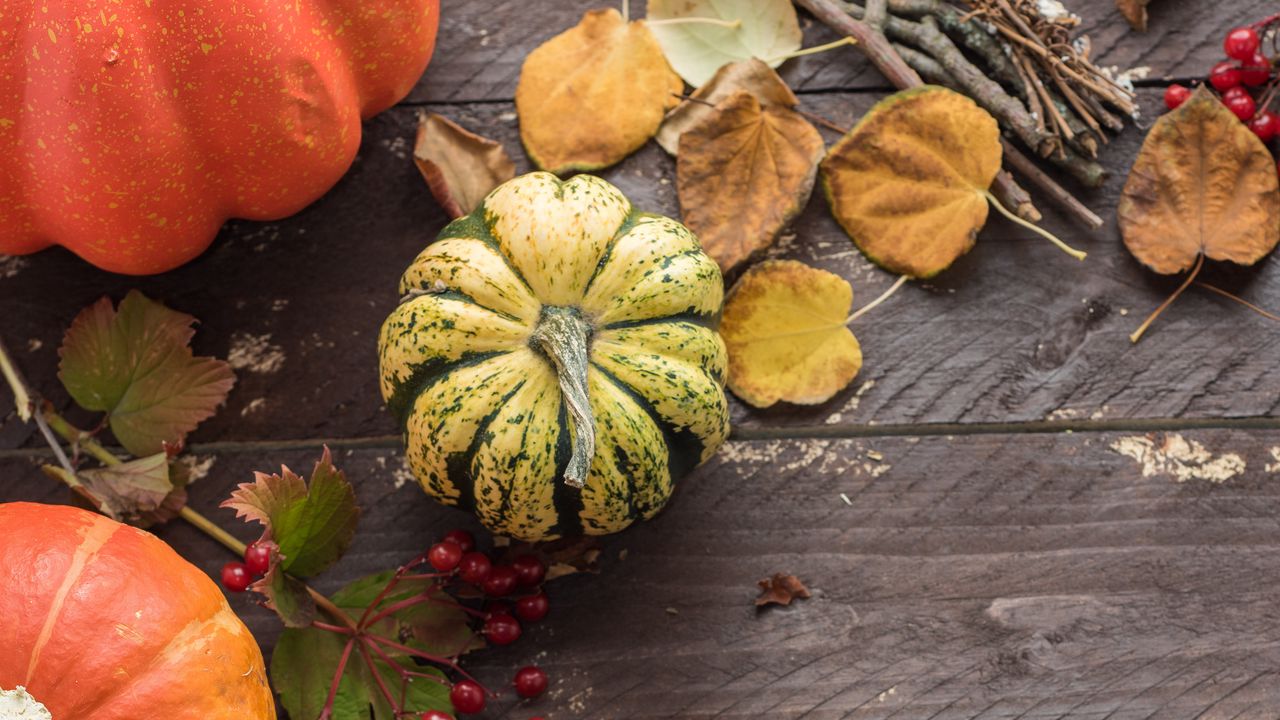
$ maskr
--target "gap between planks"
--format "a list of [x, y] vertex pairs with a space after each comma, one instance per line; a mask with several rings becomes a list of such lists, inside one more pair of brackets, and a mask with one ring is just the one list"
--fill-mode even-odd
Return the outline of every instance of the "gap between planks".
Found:
[[[729, 441], [838, 439], [996, 435], [1007, 434], [1098, 433], [1127, 432], [1179, 432], [1191, 430], [1280, 430], [1280, 417], [1243, 417], [1239, 418], [1172, 418], [1089, 420], [1078, 421], [1068, 420], [1013, 422], [895, 424], [839, 424], [769, 428], [747, 427], [731, 431]], [[231, 454], [270, 451], [316, 450], [326, 445], [332, 449], [398, 449], [402, 447], [401, 435], [378, 435], [352, 438], [313, 438], [259, 441], [220, 441], [190, 444], [185, 449], [194, 454]], [[0, 459], [52, 457], [52, 452], [47, 448], [0, 449]], [[115, 454], [123, 453], [120, 448], [109, 448]]]

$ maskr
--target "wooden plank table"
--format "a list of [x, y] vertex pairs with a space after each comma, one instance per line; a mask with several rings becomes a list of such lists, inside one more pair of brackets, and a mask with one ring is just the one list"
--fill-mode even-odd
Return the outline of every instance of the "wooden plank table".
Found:
[[[553, 676], [551, 691], [537, 702], [495, 704], [485, 718], [1016, 718], [1280, 718], [1280, 477], [1279, 333], [1268, 321], [1208, 294], [1190, 292], [1134, 347], [1125, 337], [1175, 283], [1143, 271], [1120, 245], [1113, 207], [1143, 133], [1131, 127], [1106, 150], [1109, 183], [1083, 198], [1109, 222], [1087, 235], [1041, 200], [1048, 227], [1091, 253], [1082, 265], [1000, 219], [992, 220], [974, 251], [930, 284], [912, 285], [854, 326], [868, 360], [855, 384], [824, 406], [757, 411], [733, 400], [734, 439], [683, 485], [669, 509], [654, 520], [604, 541], [603, 573], [551, 582], [552, 615], [514, 646], [471, 655], [467, 666], [492, 685], [505, 685], [513, 668], [535, 659]], [[324, 591], [417, 554], [447, 527], [478, 528], [470, 518], [432, 503], [406, 477], [394, 424], [382, 407], [376, 387], [376, 330], [395, 302], [399, 272], [446, 222], [409, 159], [417, 114], [427, 108], [503, 142], [524, 171], [512, 98], [522, 58], [536, 45], [575, 22], [587, 3], [445, 0], [438, 56], [407, 101], [367, 123], [360, 158], [334, 191], [297, 216], [274, 223], [231, 222], [205, 256], [163, 277], [125, 278], [96, 271], [62, 250], [0, 260], [0, 329], [34, 385], [64, 411], [70, 404], [55, 375], [61, 333], [78, 310], [104, 294], [117, 299], [132, 287], [202, 319], [196, 350], [237, 360], [238, 382], [226, 407], [191, 438], [193, 452], [213, 465], [192, 490], [191, 504], [248, 540], [256, 533], [216, 507], [234, 485], [281, 463], [307, 469], [326, 442], [357, 485], [364, 514], [352, 553], [316, 583]], [[1150, 66], [1152, 78], [1201, 76], [1220, 54], [1227, 28], [1275, 10], [1271, 0], [1154, 0], [1150, 33], [1130, 33], [1109, 0], [1075, 0], [1100, 65]], [[789, 62], [784, 71], [807, 110], [848, 126], [889, 90], [854, 48]], [[817, 196], [771, 256], [801, 259], [849, 278], [860, 304], [893, 282], [858, 255]], [[36, 469], [45, 456], [32, 428], [8, 414], [0, 425], [0, 499], [63, 502], [67, 496]], [[678, 215], [673, 162], [652, 144], [604, 174], [645, 210]], [[1270, 309], [1280, 308], [1280, 276], [1271, 257], [1252, 269], [1213, 268], [1208, 279]], [[785, 609], [755, 610], [755, 581], [779, 570], [797, 573], [815, 597]], [[223, 549], [179, 522], [157, 532], [210, 574], [229, 558]], [[274, 617], [241, 595], [231, 600], [269, 652], [280, 629]], [[1161, 80], [1152, 79], [1139, 91], [1146, 124], [1160, 109]], [[833, 39], [830, 31], [806, 18], [806, 45]]]

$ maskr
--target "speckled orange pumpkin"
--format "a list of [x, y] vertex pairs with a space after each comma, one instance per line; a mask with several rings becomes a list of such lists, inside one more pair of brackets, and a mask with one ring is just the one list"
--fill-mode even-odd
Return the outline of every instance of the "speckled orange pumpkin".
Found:
[[100, 720], [271, 720], [276, 716], [259, 647], [211, 579], [149, 533], [76, 508], [25, 503], [0, 504], [0, 639], [0, 717]]
[[8, 0], [0, 4], [0, 253], [25, 254], [59, 243], [104, 270], [145, 275], [174, 268], [206, 250], [225, 218], [275, 219], [297, 212], [331, 187], [350, 165], [360, 144], [360, 121], [394, 104], [412, 89], [433, 52], [440, 0], [162, 0]]

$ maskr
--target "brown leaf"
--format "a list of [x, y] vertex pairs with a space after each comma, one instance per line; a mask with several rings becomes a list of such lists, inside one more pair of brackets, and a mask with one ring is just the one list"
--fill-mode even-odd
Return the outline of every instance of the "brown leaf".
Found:
[[727, 99], [737, 91], [744, 90], [755, 96], [763, 107], [781, 107], [793, 109], [798, 105], [798, 100], [778, 74], [760, 59], [752, 59], [723, 65], [709, 81], [693, 92], [690, 100], [684, 100], [666, 116], [654, 139], [671, 155], [677, 155], [681, 134], [698, 124], [705, 118], [713, 113], [716, 105]]
[[599, 559], [602, 552], [599, 539], [592, 536], [580, 536], [540, 543], [513, 542], [499, 549], [498, 563], [508, 563], [516, 557], [523, 554], [532, 554], [539, 558], [547, 568], [546, 581], [561, 577], [580, 573], [599, 574]]
[[473, 211], [494, 187], [514, 177], [516, 167], [500, 143], [473, 133], [437, 113], [424, 113], [420, 117], [414, 151], [414, 160], [438, 203], [453, 218], [461, 217]]
[[1149, 132], [1131, 170], [1116, 212], [1126, 248], [1142, 263], [1160, 274], [1176, 274], [1190, 269], [1202, 253], [1207, 258], [1251, 265], [1266, 255], [1280, 242], [1280, 189], [1275, 162], [1266, 146], [1203, 85], [1178, 109], [1160, 117]]
[[574, 170], [593, 170], [612, 165], [641, 147], [657, 130], [674, 92], [681, 92], [684, 84], [669, 66], [660, 46], [643, 21], [625, 22], [617, 10], [610, 9], [588, 11], [579, 24], [544, 43], [528, 55], [522, 68], [515, 99], [523, 143], [531, 159], [538, 167], [558, 174]]
[[774, 604], [785, 606], [790, 605], [794, 598], [807, 599], [811, 597], [809, 590], [796, 576], [783, 573], [776, 573], [770, 578], [762, 579], [757, 583], [761, 591], [754, 604], [758, 607]]
[[715, 107], [714, 111], [681, 136], [677, 167], [677, 186], [684, 222], [700, 239], [705, 250], [727, 272], [774, 242], [784, 226], [802, 210], [810, 196], [825, 146], [819, 132], [793, 109], [780, 106], [763, 107], [754, 95], [741, 89]]
[[88, 489], [98, 499], [102, 512], [117, 520], [136, 519], [144, 514], [158, 510], [174, 490], [174, 484], [170, 481], [168, 457], [162, 452], [156, 454], [113, 465], [79, 471], [78, 475]]
[[1147, 30], [1148, 16], [1147, 6], [1150, 0], [1116, 0], [1117, 7], [1133, 29], [1143, 33]]

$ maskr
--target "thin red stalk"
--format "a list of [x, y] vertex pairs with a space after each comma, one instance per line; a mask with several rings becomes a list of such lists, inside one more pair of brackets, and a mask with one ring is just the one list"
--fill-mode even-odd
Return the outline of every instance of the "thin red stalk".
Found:
[[348, 640], [340, 657], [323, 710], [318, 720], [329, 720], [332, 716], [333, 708], [337, 693], [356, 638], [353, 637]]
[[[385, 646], [428, 661], [447, 666], [455, 670], [468, 679], [480, 684], [477, 680], [454, 661], [446, 658], [429, 654], [381, 636], [371, 634], [366, 636], [369, 639]], [[485, 693], [493, 695], [486, 688]]]
[[355, 635], [356, 631], [347, 627], [334, 625], [318, 621], [312, 621], [312, 627], [349, 636]]
[[457, 608], [476, 617], [485, 618], [487, 614], [467, 607], [457, 602], [440, 599], [428, 592], [415, 595], [392, 604], [375, 615], [365, 623], [365, 627], [375, 625], [381, 620], [399, 611], [424, 603], [428, 603]]
[[428, 573], [426, 574], [418, 574], [406, 575], [398, 579], [402, 581], [441, 579], [451, 577], [451, 573]]
[[358, 624], [362, 628], [367, 627], [370, 614], [380, 605], [385, 598], [399, 583], [412, 563], [409, 565], [403, 566], [397, 570], [393, 577], [389, 580], [376, 597], [374, 601], [367, 606], [362, 614]]
[[433, 675], [426, 673], [422, 673], [410, 670], [404, 667], [393, 659], [376, 643], [371, 642], [367, 645], [386, 663], [398, 672], [402, 678], [417, 677], [429, 678], [444, 686], [448, 684], [444, 679], [437, 675]]
[[391, 694], [376, 666], [372, 657], [369, 652], [368, 647], [372, 643], [368, 638], [364, 638], [360, 645], [361, 654], [369, 668], [371, 674], [375, 680], [380, 691], [397, 716], [401, 714], [403, 710], [403, 705], [397, 702]]

